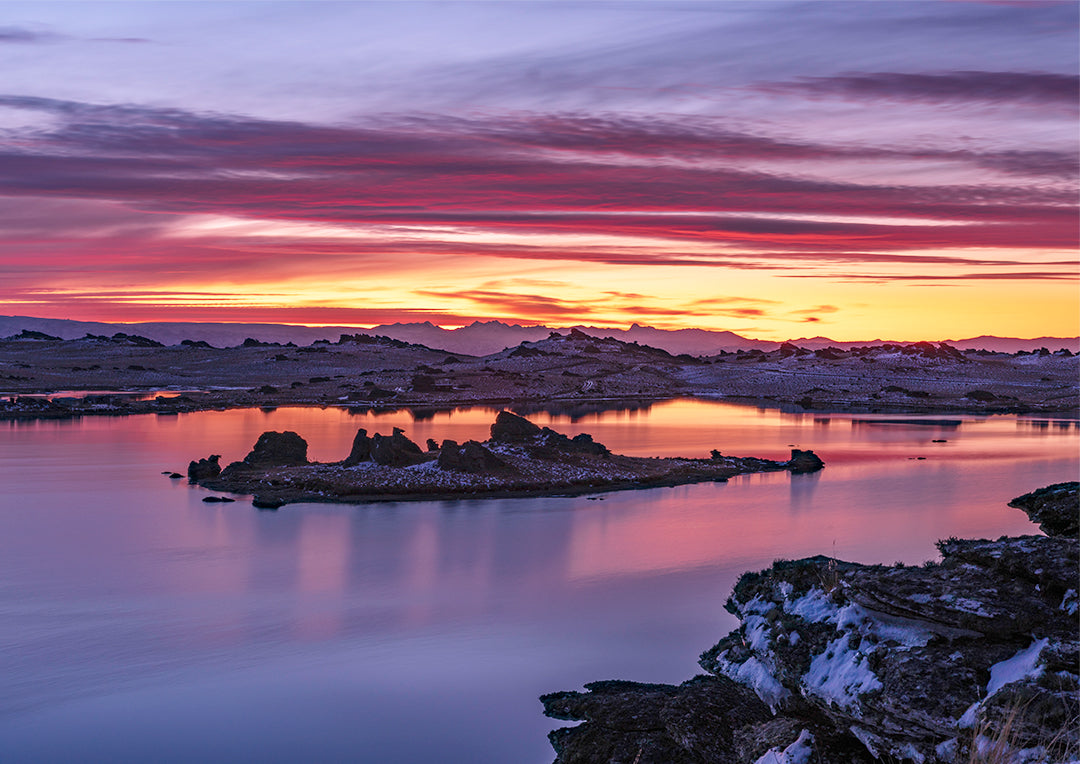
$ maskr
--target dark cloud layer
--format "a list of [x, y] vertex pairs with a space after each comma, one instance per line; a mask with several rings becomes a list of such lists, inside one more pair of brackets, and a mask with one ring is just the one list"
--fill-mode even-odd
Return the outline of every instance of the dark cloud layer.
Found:
[[[684, 265], [776, 269], [843, 263], [855, 267], [891, 262], [921, 269], [1010, 264], [963, 249], [1071, 250], [1077, 246], [1075, 192], [1040, 180], [1076, 176], [1076, 156], [1047, 150], [984, 152], [798, 143], [732, 130], [711, 120], [583, 115], [520, 115], [474, 120], [432, 116], [386, 118], [358, 126], [327, 126], [126, 105], [99, 105], [24, 96], [1, 96], [0, 106], [50, 115], [48, 126], [10, 131], [0, 150], [0, 197], [49, 199], [55, 204], [108, 204], [144, 213], [138, 222], [112, 224], [105, 239], [126, 251], [140, 251], [139, 264], [187, 251], [195, 264], [230, 251], [230, 267], [279, 260], [282, 268], [302, 253], [331, 260], [346, 253], [354, 258], [431, 253], [592, 262], [613, 265]], [[256, 245], [225, 234], [204, 234], [201, 241], [164, 242], [147, 231], [146, 212], [166, 225], [177, 214], [211, 214], [253, 219], [384, 227], [377, 237], [344, 242], [310, 237], [301, 244], [267, 240]], [[994, 167], [1005, 173], [994, 183], [925, 185], [844, 182], [806, 176], [798, 162], [840, 159], [870, 162], [934, 159], [968, 167]], [[516, 238], [470, 244], [413, 235], [432, 226], [502, 234], [621, 237], [623, 245], [529, 245]], [[70, 248], [103, 248], [101, 231], [86, 241], [87, 222], [77, 217], [48, 223], [66, 230]], [[43, 238], [15, 223], [4, 244], [6, 251], [35, 252]], [[911, 91], [919, 83], [897, 76], [891, 88]], [[772, 160], [771, 171], [754, 170], [752, 160]], [[1052, 272], [1031, 271], [1029, 278], [1050, 278]], [[950, 250], [956, 253], [928, 255], [924, 250]], [[1042, 98], [1057, 92], [1051, 80]], [[984, 92], [998, 92], [978, 77]], [[936, 84], [939, 93], [957, 85]]]
[[937, 103], [974, 101], [989, 102], [1025, 102], [1066, 106], [1076, 109], [1080, 89], [1080, 76], [1047, 72], [982, 71], [954, 71], [935, 73], [908, 73], [890, 72], [860, 73], [806, 78], [792, 82], [761, 85], [760, 89], [775, 92], [793, 92], [840, 96], [860, 100], [875, 98], [933, 102]]

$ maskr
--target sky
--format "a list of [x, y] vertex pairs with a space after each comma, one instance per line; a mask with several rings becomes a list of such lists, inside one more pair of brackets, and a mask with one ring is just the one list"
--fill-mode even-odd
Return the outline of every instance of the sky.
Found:
[[100, 321], [221, 321], [368, 326], [425, 320], [448, 328], [491, 319], [525, 324], [717, 328], [767, 340], [825, 335], [838, 340], [1074, 336], [1080, 331], [1078, 272], [1078, 2], [935, 1], [671, 2], [290, 2], [4, 2], [0, 14], [0, 313]]

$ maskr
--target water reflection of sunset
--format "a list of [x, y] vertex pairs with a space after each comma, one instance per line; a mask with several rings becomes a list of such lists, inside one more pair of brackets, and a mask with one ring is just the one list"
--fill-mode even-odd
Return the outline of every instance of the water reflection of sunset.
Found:
[[[362, 746], [405, 727], [403, 719], [447, 720], [473, 740], [494, 716], [511, 727], [509, 752], [527, 738], [547, 746], [534, 697], [607, 675], [676, 683], [696, 672], [695, 656], [735, 624], [721, 606], [741, 572], [765, 568], [775, 559], [825, 554], [856, 561], [920, 563], [937, 555], [933, 541], [950, 536], [988, 537], [1038, 532], [1023, 513], [1004, 504], [1011, 496], [1075, 476], [1079, 427], [1063, 420], [959, 416], [959, 427], [904, 423], [854, 424], [848, 414], [797, 415], [724, 403], [673, 401], [631, 411], [534, 415], [536, 420], [566, 431], [588, 430], [617, 450], [786, 453], [790, 442], [819, 450], [828, 465], [817, 475], [747, 475], [726, 482], [583, 496], [352, 505], [302, 504], [260, 513], [242, 496], [233, 504], [205, 504], [205, 491], [161, 474], [209, 452], [240, 459], [263, 429], [294, 430], [310, 438], [314, 458], [340, 459], [358, 426], [386, 432], [396, 423], [414, 437], [484, 437], [495, 412], [481, 408], [449, 414], [351, 413], [341, 409], [234, 410], [159, 417], [150, 415], [6, 424], [0, 443], [0, 475], [7, 500], [0, 511], [0, 659], [6, 679], [0, 697], [0, 717], [5, 745], [17, 731], [6, 719], [37, 719], [43, 730], [65, 729], [83, 747], [109, 725], [127, 751], [133, 738], [198, 713], [201, 727], [227, 719], [245, 749], [281, 724], [295, 723]], [[463, 706], [462, 686], [491, 699]], [[84, 740], [77, 722], [54, 723], [65, 712], [89, 725]], [[132, 710], [150, 706], [156, 711], [133, 722]], [[300, 687], [316, 687], [311, 698], [296, 699]], [[116, 710], [103, 710], [102, 700], [116, 699]], [[332, 685], [332, 702], [316, 696]]]
[[[1018, 459], [1049, 457], [1068, 443], [1080, 443], [1080, 431], [1071, 420], [1048, 421], [1010, 415], [953, 417], [799, 413], [720, 402], [686, 399], [657, 402], [643, 409], [594, 412], [575, 417], [559, 413], [528, 412], [530, 420], [572, 436], [585, 431], [617, 453], [639, 456], [684, 456], [705, 458], [713, 448], [730, 455], [786, 459], [792, 447], [814, 449], [828, 464], [925, 458], [930, 460], [1001, 459], [1014, 448]], [[199, 434], [190, 458], [204, 451], [223, 454], [223, 463], [242, 458], [264, 430], [296, 431], [309, 442], [309, 459], [335, 462], [346, 457], [357, 429], [388, 434], [397, 426], [422, 447], [430, 439], [485, 440], [499, 408], [477, 407], [435, 412], [384, 411], [290, 407], [269, 411], [246, 409], [180, 415], [192, 423], [183, 428], [188, 440]], [[175, 419], [159, 418], [145, 431], [148, 438], [179, 428]]]

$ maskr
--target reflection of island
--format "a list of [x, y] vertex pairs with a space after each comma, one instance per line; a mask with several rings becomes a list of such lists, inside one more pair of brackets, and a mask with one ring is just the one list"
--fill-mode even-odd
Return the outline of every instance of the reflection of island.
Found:
[[265, 432], [245, 459], [221, 469], [216, 455], [189, 464], [188, 479], [210, 489], [255, 495], [254, 505], [268, 509], [299, 501], [366, 502], [441, 498], [564, 495], [724, 480], [738, 474], [772, 471], [812, 472], [822, 468], [822, 461], [810, 451], [793, 450], [791, 461], [780, 462], [750, 457], [730, 457], [713, 450], [711, 458], [642, 458], [614, 454], [587, 434], [570, 437], [503, 410], [491, 427], [491, 438], [485, 442], [444, 440], [441, 445], [430, 439], [425, 451], [396, 428], [391, 436], [369, 435], [363, 428], [356, 434], [349, 457], [340, 462], [328, 464], [312, 463], [307, 460], [307, 443], [296, 433]]

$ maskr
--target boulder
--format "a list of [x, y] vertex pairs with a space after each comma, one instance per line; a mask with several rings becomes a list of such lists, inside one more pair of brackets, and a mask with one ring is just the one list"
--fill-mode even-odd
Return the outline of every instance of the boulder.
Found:
[[515, 443], [530, 441], [540, 434], [541, 428], [524, 418], [507, 411], [501, 411], [497, 416], [495, 423], [490, 427], [491, 441]]
[[791, 454], [791, 458], [786, 464], [786, 468], [793, 473], [806, 473], [815, 472], [824, 468], [824, 462], [811, 450], [792, 449]]
[[592, 764], [602, 762], [669, 764], [748, 764], [755, 761], [770, 764], [796, 764], [800, 762], [844, 762], [848, 764], [868, 764], [872, 760], [858, 742], [814, 721], [771, 716], [767, 707], [750, 690], [724, 677], [698, 676], [677, 686], [619, 681], [594, 682], [585, 685], [587, 692], [561, 692], [540, 696], [547, 716], [558, 719], [585, 721], [578, 726], [549, 732], [549, 738], [557, 753], [555, 764]]
[[262, 433], [250, 453], [244, 458], [243, 463], [249, 466], [256, 467], [294, 466], [308, 464], [307, 453], [308, 445], [304, 439], [296, 433], [291, 431], [281, 432], [270, 431]]
[[372, 437], [371, 458], [378, 465], [402, 467], [420, 463], [428, 460], [421, 448], [415, 443], [408, 439], [400, 428], [394, 428], [392, 436], [384, 436], [377, 433]]
[[536, 440], [536, 446], [531, 449], [534, 456], [550, 458], [562, 454], [578, 454], [607, 457], [611, 452], [602, 444], [595, 442], [590, 434], [582, 433], [571, 438], [544, 426]]
[[545, 352], [535, 348], [527, 346], [523, 343], [508, 354], [508, 357], [513, 358], [522, 358], [537, 357], [547, 355]]
[[366, 429], [360, 428], [354, 438], [349, 456], [343, 462], [343, 466], [350, 467], [371, 459], [372, 439], [368, 437]]
[[439, 453], [438, 466], [442, 469], [476, 474], [480, 474], [507, 467], [506, 463], [476, 440], [470, 440], [459, 446], [453, 441], [445, 441]]
[[767, 707], [748, 690], [729, 680], [700, 676], [678, 686], [617, 681], [594, 682], [585, 685], [588, 692], [562, 692], [541, 696], [546, 716], [563, 720], [586, 720], [583, 725], [554, 731], [548, 736], [557, 753], [556, 764], [594, 764], [598, 762], [619, 762], [643, 764], [686, 764], [704, 762], [719, 764], [741, 764], [744, 760], [736, 751], [735, 730], [751, 724], [767, 722], [770, 715]]
[[188, 477], [190, 481], [195, 482], [205, 479], [217, 477], [221, 473], [222, 469], [219, 463], [221, 455], [212, 455], [206, 458], [190, 462], [187, 471]]
[[436, 381], [434, 377], [426, 374], [416, 374], [412, 376], [411, 385], [411, 390], [418, 393], [427, 392], [432, 392], [436, 390]]
[[1080, 482], [1073, 481], [1047, 486], [1009, 501], [1009, 506], [1021, 509], [1026, 512], [1031, 520], [1039, 524], [1041, 530], [1049, 536], [1063, 537], [1076, 539], [1080, 537]]
[[62, 341], [61, 337], [50, 335], [46, 333], [38, 331], [23, 329], [19, 334], [6, 337], [1, 341], [23, 341], [27, 340], [38, 341]]

